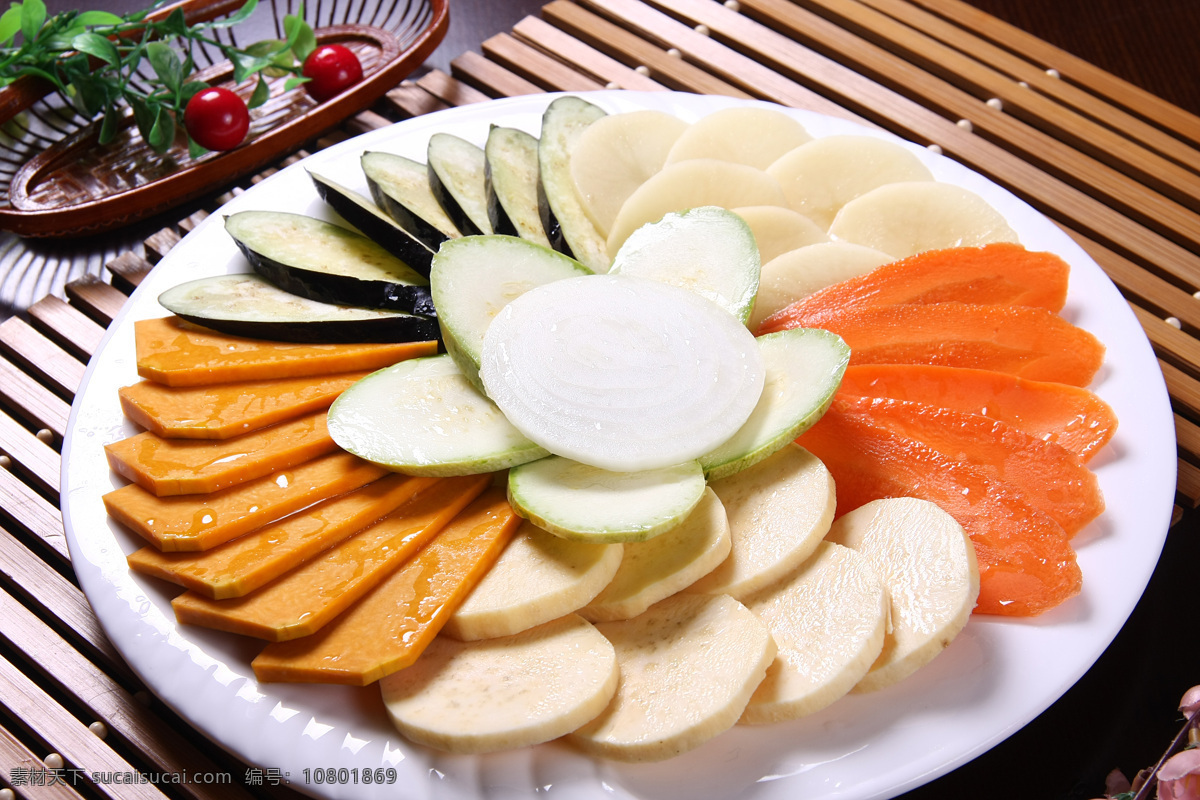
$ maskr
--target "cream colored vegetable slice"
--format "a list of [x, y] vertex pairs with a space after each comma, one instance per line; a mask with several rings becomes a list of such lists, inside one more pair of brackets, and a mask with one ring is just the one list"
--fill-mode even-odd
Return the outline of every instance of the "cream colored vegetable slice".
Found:
[[740, 603], [725, 595], [714, 596], [684, 593], [667, 598], [634, 619], [596, 624], [599, 631], [613, 644], [620, 670], [620, 684], [611, 704], [599, 715], [568, 738], [589, 754], [624, 761], [652, 761], [670, 758], [697, 747], [734, 725], [773, 659], [777, 649], [766, 625]]
[[705, 490], [705, 480], [698, 461], [690, 461], [665, 467], [635, 472], [616, 472], [598, 468], [555, 455], [512, 468], [508, 477], [508, 498], [514, 509], [522, 516], [555, 535], [590, 542], [639, 542], [659, 535], [683, 522], [699, 502]]
[[751, 330], [756, 330], [767, 317], [822, 288], [869, 272], [882, 265], [894, 260], [889, 254], [872, 248], [846, 242], [823, 242], [810, 245], [782, 254], [762, 264], [759, 291], [749, 325]]
[[732, 549], [728, 558], [712, 572], [692, 585], [690, 591], [728, 594], [739, 600], [784, 577], [807, 559], [827, 533], [834, 514], [836, 498], [832, 476], [821, 461], [794, 442], [753, 466], [709, 484], [725, 506], [732, 536]]
[[731, 537], [725, 512], [719, 498], [707, 487], [700, 502], [680, 525], [648, 541], [624, 544], [624, 557], [612, 581], [579, 614], [593, 622], [628, 619], [639, 615], [655, 603], [681, 591], [712, 570], [726, 558], [731, 548]]
[[847, 203], [838, 213], [829, 229], [830, 238], [871, 247], [899, 259], [927, 250], [982, 245], [999, 241], [1018, 242], [1018, 237], [1001, 214], [977, 194], [955, 185], [937, 182], [902, 182], [878, 187]]
[[761, 263], [765, 264], [783, 253], [809, 245], [829, 241], [826, 232], [809, 218], [791, 209], [779, 206], [749, 206], [731, 209], [749, 225], [758, 245]]
[[828, 229], [840, 208], [850, 201], [879, 186], [899, 182], [932, 180], [933, 176], [917, 156], [902, 145], [872, 136], [836, 135], [814, 140], [785, 154], [765, 169], [778, 181], [792, 209], [810, 218], [823, 229]]
[[413, 665], [380, 680], [380, 690], [390, 718], [400, 732], [414, 742], [454, 753], [472, 754], [514, 749], [556, 739], [592, 719], [609, 704], [619, 680], [614, 647], [590, 624], [576, 615], [570, 615], [509, 637], [465, 643], [438, 636]]
[[888, 618], [888, 595], [877, 573], [867, 558], [851, 549], [824, 541], [794, 575], [753, 595], [745, 601], [748, 608], [767, 624], [778, 647], [778, 654], [744, 712], [740, 722], [751, 724], [774, 723], [809, 715], [833, 703], [853, 689], [871, 667], [883, 647]]
[[497, 561], [450, 618], [441, 633], [462, 641], [509, 636], [577, 611], [590, 602], [610, 583], [622, 562], [622, 544], [598, 544], [564, 539], [543, 530], [526, 519]]
[[757, 107], [736, 107], [715, 111], [701, 118], [682, 133], [667, 156], [667, 163], [675, 163], [691, 159], [716, 159], [743, 164], [764, 170], [784, 154], [813, 139], [801, 124], [789, 115], [774, 109]]
[[964, 530], [950, 515], [931, 502], [912, 498], [896, 498], [873, 501], [840, 517], [833, 525], [828, 540], [855, 549], [868, 558], [878, 571], [891, 598], [891, 627], [881, 654], [855, 691], [872, 691], [897, 683], [930, 661], [947, 646], [966, 625], [979, 593], [979, 574], [973, 545]]
[[687, 123], [667, 113], [654, 110], [642, 110], [609, 115], [596, 120], [579, 134], [571, 153], [570, 172], [583, 209], [601, 234], [606, 237], [622, 204], [643, 183], [662, 168], [671, 147], [687, 127]]
[[666, 214], [700, 206], [712, 205], [730, 209], [743, 206], [764, 205], [787, 206], [787, 201], [776, 180], [763, 171], [746, 165], [712, 159], [694, 159], [666, 166], [640, 186], [623, 204], [614, 221], [607, 240], [608, 253], [614, 257], [626, 239], [642, 225], [660, 220]]

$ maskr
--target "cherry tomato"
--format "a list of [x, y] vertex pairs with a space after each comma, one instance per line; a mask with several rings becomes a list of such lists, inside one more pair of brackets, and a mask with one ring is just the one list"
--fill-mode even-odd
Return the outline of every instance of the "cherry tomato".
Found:
[[340, 93], [363, 78], [361, 63], [355, 54], [343, 45], [328, 44], [317, 47], [305, 58], [302, 68], [302, 75], [310, 79], [304, 85], [308, 93], [317, 101], [322, 102]]
[[249, 127], [249, 114], [246, 103], [234, 92], [220, 87], [211, 87], [198, 92], [189, 100], [184, 112], [184, 124], [191, 138], [199, 145], [209, 150], [230, 150], [239, 145], [245, 137]]

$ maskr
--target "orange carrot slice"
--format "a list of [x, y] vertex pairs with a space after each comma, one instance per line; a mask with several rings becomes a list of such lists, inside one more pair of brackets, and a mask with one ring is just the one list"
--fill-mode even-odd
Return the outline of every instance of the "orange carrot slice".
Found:
[[321, 682], [365, 686], [413, 663], [496, 559], [521, 521], [506, 502], [504, 489], [492, 488], [463, 510], [436, 538], [365, 597], [313, 636], [268, 645], [251, 663], [259, 681]]
[[841, 409], [844, 414], [863, 417], [871, 423], [904, 437], [924, 443], [951, 459], [965, 462], [981, 469], [995, 479], [1007, 483], [1027, 501], [1059, 524], [1068, 535], [1073, 535], [1102, 513], [1105, 504], [1096, 478], [1072, 453], [1057, 445], [1045, 442], [1005, 423], [980, 416], [915, 402], [883, 398], [855, 398], [844, 400]]
[[1081, 574], [1067, 536], [1060, 525], [1033, 507], [1002, 481], [995, 480], [976, 467], [951, 459], [926, 445], [896, 434], [855, 415], [844, 413], [844, 402], [835, 400], [825, 417], [796, 441], [819, 457], [834, 476], [837, 488], [837, 514], [843, 514], [875, 499], [904, 496], [916, 497], [937, 503], [962, 525], [974, 543], [982, 584], [975, 612], [1011, 616], [1033, 616], [1060, 604], [1080, 591]]
[[[995, 306], [950, 302], [852, 308], [842, 312], [815, 314], [789, 320], [785, 327], [825, 328], [841, 336], [852, 349], [850, 365], [888, 363], [921, 364], [990, 369], [1034, 380], [1054, 381], [1086, 387], [1103, 363], [1104, 347], [1092, 334], [1039, 307]], [[759, 334], [769, 332], [764, 325]]]
[[1110, 406], [1089, 390], [1056, 382], [1031, 381], [997, 371], [924, 365], [877, 364], [853, 366], [846, 370], [838, 392], [844, 396], [884, 397], [922, 402], [967, 413], [978, 414], [1008, 423], [1032, 435], [1070, 450], [1087, 463], [1114, 435], [1118, 421]]
[[304, 637], [318, 630], [379, 583], [441, 530], [451, 519], [486, 488], [492, 477], [488, 474], [444, 479], [388, 516], [247, 596], [214, 601], [190, 590], [171, 601], [178, 621], [274, 641]]
[[962, 247], [926, 251], [882, 266], [865, 275], [843, 281], [816, 292], [775, 313], [764, 322], [760, 333], [792, 326], [785, 323], [795, 319], [807, 319], [816, 314], [840, 312], [853, 307], [916, 303], [962, 302], [975, 304], [1036, 306], [1055, 312], [1062, 310], [1068, 289], [1069, 267], [1059, 256], [1046, 252], [1029, 251], [1019, 244], [1004, 242], [975, 247]]
[[106, 445], [105, 450], [108, 463], [114, 471], [158, 496], [212, 492], [262, 477], [276, 471], [289, 468], [339, 449], [327, 430], [326, 413], [323, 411], [226, 440], [168, 439], [146, 432]]
[[225, 544], [202, 553], [163, 553], [152, 547], [141, 548], [128, 556], [127, 561], [133, 570], [181, 585], [213, 599], [240, 597], [258, 588], [394, 511], [412, 497], [436, 483], [437, 478], [413, 477], [393, 474], [354, 491], [324, 500], [306, 509]]

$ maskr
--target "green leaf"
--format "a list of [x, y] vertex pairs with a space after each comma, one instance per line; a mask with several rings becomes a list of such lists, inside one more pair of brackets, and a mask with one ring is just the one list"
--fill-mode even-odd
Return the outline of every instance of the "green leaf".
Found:
[[245, 52], [255, 56], [269, 59], [272, 65], [263, 69], [263, 73], [269, 77], [281, 77], [289, 73], [295, 62], [287, 41], [272, 39], [256, 42], [245, 48]]
[[147, 140], [152, 149], [159, 153], [165, 152], [173, 142], [175, 134], [175, 121], [173, 116], [165, 106], [159, 106]]
[[289, 45], [297, 60], [301, 62], [316, 48], [316, 37], [311, 27], [300, 16], [286, 15], [284, 21], [284, 27]]
[[179, 103], [181, 107], [185, 107], [192, 97], [199, 92], [209, 88], [208, 84], [201, 81], [187, 81], [181, 88], [179, 94]]
[[93, 79], [89, 76], [79, 76], [71, 81], [71, 86], [75, 89], [74, 102], [81, 113], [90, 118], [97, 114], [104, 107], [107, 97], [103, 83]]
[[151, 42], [146, 47], [146, 55], [157, 76], [172, 94], [177, 93], [184, 79], [183, 66], [176, 52], [169, 46], [162, 42]]
[[188, 139], [188, 145], [189, 155], [192, 159], [196, 159], [202, 156], [208, 152], [208, 150], [194, 141], [189, 134]]
[[119, 114], [110, 103], [105, 108], [98, 140], [100, 145], [105, 145], [110, 143], [116, 135]]
[[285, 83], [284, 86], [285, 91], [289, 91], [305, 83], [309, 82], [309, 78], [301, 76], [297, 76], [288, 79]]
[[47, 14], [46, 6], [42, 0], [25, 0], [21, 4], [21, 31], [27, 43], [33, 41], [45, 22]]
[[251, 109], [261, 106], [269, 97], [269, 86], [265, 78], [260, 75], [258, 82], [246, 106]]
[[108, 11], [96, 10], [81, 12], [76, 19], [77, 23], [87, 26], [106, 26], [119, 25], [125, 22], [123, 18]]
[[177, 8], [171, 12], [163, 23], [165, 31], [171, 35], [180, 36], [187, 36], [189, 31], [189, 27], [183, 12], [182, 8]]
[[11, 41], [17, 33], [21, 31], [22, 11], [22, 7], [18, 4], [14, 4], [0, 16], [0, 44], [5, 44]]
[[114, 43], [102, 35], [92, 32], [88, 32], [76, 35], [72, 41], [73, 48], [79, 51], [96, 57], [110, 65], [116, 65], [120, 60], [120, 55]]
[[209, 23], [209, 27], [218, 28], [227, 28], [238, 24], [244, 21], [256, 10], [257, 4], [257, 0], [248, 0], [238, 11], [226, 18]]
[[233, 78], [235, 83], [240, 83], [252, 75], [267, 67], [271, 66], [271, 60], [259, 57], [240, 51], [229, 51], [229, 55], [234, 67], [234, 74]]
[[143, 139], [148, 141], [150, 132], [155, 120], [157, 105], [153, 108], [147, 103], [141, 99], [136, 97], [130, 97], [129, 102], [134, 114], [135, 121]]

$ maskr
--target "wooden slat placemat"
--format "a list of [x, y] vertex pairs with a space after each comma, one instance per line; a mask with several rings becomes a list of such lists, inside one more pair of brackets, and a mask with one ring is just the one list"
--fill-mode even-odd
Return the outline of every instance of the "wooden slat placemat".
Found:
[[[308, 147], [308, 152], [396, 120], [499, 97], [542, 92], [616, 88], [648, 91], [675, 90], [767, 99], [877, 126], [940, 150], [992, 178], [1055, 220], [1098, 262], [1125, 295], [1155, 348], [1173, 401], [1179, 449], [1177, 519], [1200, 504], [1200, 163], [1200, 119], [955, 0], [652, 0], [552, 0], [537, 18], [528, 18], [452, 61], [452, 74], [433, 71], [395, 87], [379, 104]], [[103, 332], [142, 277], [205, 215], [270, 171], [228, 190], [109, 261], [103, 274], [90, 274], [0, 325], [0, 647], [0, 780], [23, 797], [117, 796], [109, 786], [31, 786], [48, 753], [61, 755], [66, 771], [219, 772], [232, 776], [231, 784], [141, 785], [136, 796], [198, 798], [297, 797], [203, 740], [146, 692], [103, 635], [73, 577], [57, 506], [57, 467], [71, 400]]]

